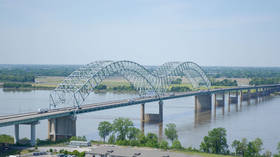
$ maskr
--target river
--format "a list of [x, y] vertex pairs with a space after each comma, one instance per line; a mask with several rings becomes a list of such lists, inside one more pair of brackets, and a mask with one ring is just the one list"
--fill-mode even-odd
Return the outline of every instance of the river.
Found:
[[[270, 96], [258, 102], [252, 99], [250, 105], [245, 102], [242, 103], [242, 110], [240, 110], [240, 106], [236, 112], [236, 105], [231, 105], [231, 112], [228, 112], [227, 108], [225, 108], [225, 115], [222, 114], [222, 108], [217, 108], [216, 117], [214, 113], [202, 116], [195, 116], [194, 107], [194, 97], [188, 97], [164, 101], [163, 121], [163, 130], [167, 123], [175, 123], [178, 131], [179, 139], [184, 147], [188, 147], [190, 146], [198, 148], [203, 137], [207, 135], [209, 130], [218, 127], [224, 127], [227, 131], [228, 144], [231, 144], [234, 139], [240, 139], [245, 137], [250, 140], [252, 140], [258, 137], [263, 140], [265, 150], [269, 150], [276, 154], [277, 143], [280, 142], [280, 127], [279, 123], [280, 115], [280, 96]], [[137, 128], [141, 129], [140, 116], [140, 105], [131, 106], [82, 114], [77, 116], [77, 136], [85, 136], [89, 139], [100, 140], [97, 129], [98, 123], [105, 120], [112, 122], [115, 118], [122, 117], [128, 118], [132, 120]], [[50, 91], [46, 90], [18, 91], [4, 91], [0, 88], [0, 115], [3, 115], [19, 113], [35, 111], [39, 108], [44, 108], [48, 107], [48, 100]], [[124, 99], [135, 97], [138, 95], [134, 94], [108, 93], [93, 93], [87, 98], [86, 103], [102, 102], [106, 101]], [[36, 127], [36, 134], [39, 139], [47, 139], [47, 120], [42, 120]], [[145, 123], [145, 132], [159, 133], [160, 129], [159, 124], [149, 124]], [[30, 126], [26, 125], [20, 125], [20, 138], [26, 137], [30, 138]], [[158, 113], [158, 104], [156, 103], [148, 103], [145, 107], [146, 113]], [[0, 128], [0, 134], [8, 134], [13, 136], [14, 130], [14, 126], [10, 126]]]

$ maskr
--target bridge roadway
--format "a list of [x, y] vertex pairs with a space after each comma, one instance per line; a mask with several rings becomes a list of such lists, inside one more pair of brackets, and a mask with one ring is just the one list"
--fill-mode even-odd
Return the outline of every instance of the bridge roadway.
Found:
[[228, 92], [232, 91], [247, 90], [263, 88], [280, 88], [280, 84], [277, 84], [273, 85], [252, 86], [238, 87], [218, 89], [206, 90], [194, 91], [182, 93], [172, 93], [166, 94], [160, 97], [161, 98], [154, 96], [146, 97], [131, 99], [127, 99], [115, 101], [106, 102], [84, 105], [82, 105], [79, 109], [77, 108], [68, 107], [56, 109], [51, 110], [45, 113], [32, 112], [19, 114], [10, 115], [6, 115], [0, 116], [0, 127], [8, 126], [12, 125], [21, 124], [28, 124], [32, 123], [37, 122], [40, 120], [55, 118], [67, 116], [75, 114], [78, 114], [102, 110], [114, 108], [127, 106], [146, 103], [151, 102], [163, 100], [173, 99], [182, 97], [195, 96], [212, 94], [219, 93]]

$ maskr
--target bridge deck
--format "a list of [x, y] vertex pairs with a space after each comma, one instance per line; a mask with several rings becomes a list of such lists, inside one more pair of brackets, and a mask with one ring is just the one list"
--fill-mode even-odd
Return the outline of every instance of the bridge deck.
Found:
[[206, 90], [196, 91], [181, 93], [171, 93], [164, 95], [160, 98], [152, 96], [150, 97], [145, 97], [133, 99], [133, 101], [129, 100], [129, 99], [114, 101], [99, 103], [84, 105], [79, 109], [69, 107], [52, 110], [49, 111], [45, 113], [32, 112], [28, 113], [17, 114], [4, 116], [0, 116], [0, 127], [2, 127], [17, 124], [24, 124], [31, 123], [35, 121], [66, 116], [77, 114], [102, 110], [120, 107], [133, 105], [163, 100], [173, 99], [183, 97], [201, 95], [219, 93], [227, 92], [231, 91], [244, 90], [262, 88], [271, 88], [280, 87], [280, 83], [275, 85], [269, 85], [255, 86], [239, 87], [220, 89]]

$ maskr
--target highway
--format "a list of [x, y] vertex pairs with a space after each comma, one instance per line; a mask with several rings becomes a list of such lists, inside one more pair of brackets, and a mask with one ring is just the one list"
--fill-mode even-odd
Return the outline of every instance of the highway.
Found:
[[243, 90], [255, 89], [262, 88], [280, 88], [280, 84], [275, 85], [250, 86], [242, 87], [238, 87], [219, 89], [205, 90], [195, 91], [180, 93], [168, 93], [160, 97], [156, 96], [152, 96], [142, 97], [131, 99], [126, 99], [114, 101], [110, 101], [99, 103], [89, 104], [80, 106], [80, 108], [67, 107], [49, 110], [45, 113], [33, 112], [18, 114], [8, 115], [4, 115], [0, 116], [0, 127], [1, 127], [18, 124], [26, 124], [39, 121], [40, 120], [48, 119], [78, 114], [108, 109], [127, 106], [145, 103], [153, 102], [163, 100], [173, 99], [183, 97], [201, 95], [212, 94], [232, 91]]

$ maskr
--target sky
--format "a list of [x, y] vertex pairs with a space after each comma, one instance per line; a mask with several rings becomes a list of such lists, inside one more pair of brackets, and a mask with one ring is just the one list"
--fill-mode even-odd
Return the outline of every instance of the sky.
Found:
[[166, 62], [175, 61], [192, 61], [204, 66], [280, 66], [280, 0], [274, 0], [97, 0], [0, 0], [0, 64], [86, 64], [98, 60], [130, 60], [145, 65], [160, 65]]

